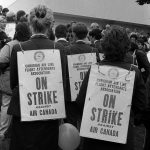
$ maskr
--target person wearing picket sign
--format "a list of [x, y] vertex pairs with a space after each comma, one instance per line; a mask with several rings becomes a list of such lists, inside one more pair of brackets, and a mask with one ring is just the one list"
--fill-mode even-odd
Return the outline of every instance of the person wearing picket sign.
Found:
[[62, 45], [54, 43], [48, 39], [47, 34], [48, 29], [53, 27], [54, 18], [52, 10], [43, 5], [39, 5], [32, 9], [29, 14], [29, 23], [32, 33], [30, 40], [21, 43], [14, 46], [12, 52], [10, 63], [10, 83], [13, 93], [9, 108], [7, 113], [13, 115], [12, 124], [12, 137], [10, 145], [10, 150], [47, 150], [45, 149], [54, 150], [58, 149], [59, 119], [65, 117], [64, 96], [63, 90], [65, 77], [65, 67], [64, 49]]
[[102, 46], [104, 54], [104, 60], [96, 65], [92, 65], [86, 76], [83, 81], [79, 94], [76, 100], [77, 107], [82, 117], [80, 132], [80, 136], [84, 138], [83, 150], [99, 150], [134, 150], [134, 129], [135, 125], [139, 125], [142, 121], [142, 117], [141, 117], [146, 106], [146, 88], [140, 72], [136, 67], [123, 61], [129, 44], [129, 40], [126, 32], [124, 28], [119, 26], [112, 26], [109, 33], [105, 35], [102, 41]]
[[78, 125], [78, 117], [76, 117], [77, 111], [74, 106], [74, 103], [85, 75], [91, 65], [96, 63], [97, 61], [98, 50], [94, 48], [90, 47], [90, 45], [86, 43], [86, 39], [88, 32], [87, 26], [83, 23], [80, 22], [73, 25], [72, 29], [73, 33], [73, 37], [75, 42], [71, 45], [67, 47], [66, 46], [67, 64], [67, 69], [66, 82], [67, 80], [66, 87], [67, 94], [66, 97], [66, 105], [67, 121], [77, 127]]

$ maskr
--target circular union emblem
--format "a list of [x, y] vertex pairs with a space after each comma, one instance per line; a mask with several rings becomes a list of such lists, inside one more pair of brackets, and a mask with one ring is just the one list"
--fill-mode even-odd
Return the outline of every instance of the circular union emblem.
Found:
[[118, 69], [114, 68], [111, 68], [110, 70], [109, 68], [108, 75], [111, 79], [115, 79], [119, 76], [119, 72]]
[[42, 51], [39, 51], [35, 52], [34, 56], [34, 60], [38, 62], [42, 62], [44, 60], [45, 56], [43, 52]]
[[80, 62], [84, 62], [86, 58], [85, 55], [80, 55], [78, 58], [78, 59]]

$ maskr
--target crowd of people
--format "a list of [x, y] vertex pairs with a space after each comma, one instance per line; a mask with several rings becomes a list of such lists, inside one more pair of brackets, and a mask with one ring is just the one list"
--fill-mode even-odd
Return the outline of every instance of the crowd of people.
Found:
[[[140, 33], [127, 28], [116, 25], [111, 25], [107, 24], [103, 30], [98, 23], [94, 22], [88, 29], [87, 25], [81, 22], [72, 21], [71, 23], [65, 25], [61, 24], [57, 26], [54, 25], [54, 18], [52, 10], [43, 5], [39, 5], [31, 10], [29, 14], [22, 10], [20, 10], [15, 14], [11, 12], [6, 8], [0, 7], [0, 86], [0, 133], [0, 140], [10, 139], [10, 150], [59, 150], [58, 142], [60, 119], [50, 120], [31, 121], [25, 122], [21, 121], [19, 86], [17, 52], [22, 51], [26, 51], [46, 49], [58, 49], [60, 52], [60, 56], [61, 62], [65, 104], [66, 112], [66, 117], [63, 121], [74, 125], [79, 131], [87, 92], [91, 69], [86, 73], [82, 83], [83, 84], [78, 86], [78, 96], [72, 101], [69, 67], [69, 60], [66, 59], [70, 56], [73, 56], [77, 54], [85, 54], [96, 53], [96, 63], [99, 67], [107, 65], [110, 66], [115, 66], [127, 70], [135, 72], [135, 79], [133, 89], [131, 112], [128, 129], [127, 144], [122, 144], [94, 139], [86, 137], [81, 138], [81, 143], [77, 149], [80, 150], [97, 150], [101, 149], [108, 150], [112, 149], [119, 150], [135, 150], [135, 134], [134, 130], [135, 126], [144, 125], [146, 129], [146, 135], [143, 150], [150, 150], [150, 91], [150, 65], [148, 57], [150, 50], [150, 37], [149, 33]], [[6, 23], [11, 21], [16, 24], [14, 38], [10, 38], [5, 32]]]

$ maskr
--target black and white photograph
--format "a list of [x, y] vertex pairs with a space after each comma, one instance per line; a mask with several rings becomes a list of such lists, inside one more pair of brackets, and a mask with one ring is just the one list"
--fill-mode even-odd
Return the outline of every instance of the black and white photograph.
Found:
[[150, 0], [0, 0], [0, 150], [150, 150]]

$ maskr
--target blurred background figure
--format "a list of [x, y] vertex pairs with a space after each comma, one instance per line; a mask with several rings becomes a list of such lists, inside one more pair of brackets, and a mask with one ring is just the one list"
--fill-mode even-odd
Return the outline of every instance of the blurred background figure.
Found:
[[17, 25], [18, 21], [19, 23], [21, 18], [26, 16], [26, 12], [23, 10], [19, 10], [18, 12], [17, 10], [16, 17], [16, 23]]
[[9, 11], [9, 9], [7, 8], [3, 8], [2, 13], [2, 15], [6, 17], [6, 16]]
[[102, 38], [101, 32], [103, 31], [98, 28], [95, 29], [93, 29], [93, 30], [89, 32], [89, 37], [91, 42], [91, 46], [98, 49], [99, 53], [103, 53], [102, 50], [101, 43], [100, 39]]
[[2, 11], [3, 9], [2, 5], [0, 5], [0, 15], [2, 15]]
[[11, 22], [14, 23], [15, 21], [15, 16], [16, 16], [14, 12], [10, 11], [6, 14], [6, 16], [7, 22]]
[[93, 22], [92, 24], [91, 22], [90, 29], [90, 30], [97, 29], [99, 28], [99, 24], [95, 22]]
[[5, 30], [7, 21], [5, 17], [4, 16], [0, 16], [0, 50], [9, 40], [10, 42], [10, 38], [6, 35]]
[[0, 68], [2, 75], [1, 73], [0, 80], [0, 91], [2, 91], [2, 104], [1, 108], [0, 125], [0, 136], [1, 138], [5, 138], [5, 136], [9, 137], [10, 136], [10, 132], [7, 132], [11, 121], [11, 116], [7, 114], [7, 112], [11, 98], [12, 94], [12, 92], [10, 88], [10, 75], [9, 77], [10, 69], [10, 59], [12, 50], [14, 46], [20, 42], [26, 41], [30, 39], [31, 33], [29, 27], [26, 23], [18, 23], [15, 30], [16, 30], [14, 38], [15, 39], [11, 41], [6, 44], [5, 45], [1, 50], [0, 53]]
[[55, 31], [55, 35], [57, 39], [57, 42], [62, 44], [64, 46], [68, 46], [69, 44], [69, 43], [66, 38], [67, 38], [67, 27], [65, 25], [59, 24], [61, 25], [56, 26]]

